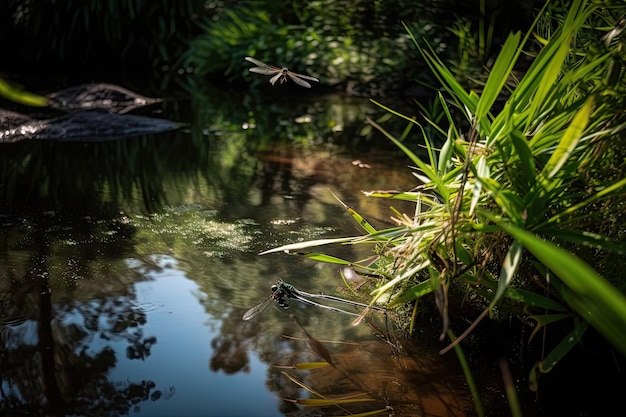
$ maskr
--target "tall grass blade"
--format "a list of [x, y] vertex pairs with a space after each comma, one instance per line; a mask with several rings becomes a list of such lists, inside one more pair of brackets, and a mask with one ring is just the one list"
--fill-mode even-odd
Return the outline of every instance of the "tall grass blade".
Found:
[[409, 302], [420, 298], [428, 294], [432, 293], [433, 289], [432, 285], [429, 279], [411, 287], [404, 291], [393, 299], [388, 306], [388, 308], [396, 306], [405, 304]]
[[509, 249], [506, 255], [503, 263], [501, 269], [496, 292], [490, 304], [489, 308], [492, 309], [499, 301], [506, 292], [518, 269], [522, 258], [523, 246], [519, 240], [514, 240]]
[[549, 179], [554, 177], [565, 163], [570, 157], [572, 153], [576, 148], [589, 121], [593, 106], [593, 97], [589, 97], [575, 115], [570, 125], [563, 135], [555, 151], [546, 164], [542, 172], [547, 172], [546, 177]]
[[329, 191], [333, 196], [344, 208], [354, 219], [363, 229], [368, 234], [376, 233], [377, 230], [365, 219], [357, 212], [353, 209], [344, 203], [339, 197], [329, 190]]
[[353, 265], [354, 262], [349, 261], [332, 256], [320, 253], [296, 253], [310, 259], [322, 262], [329, 263], [344, 265]]
[[356, 237], [348, 237], [342, 238], [321, 239], [290, 244], [275, 248], [269, 249], [258, 254], [262, 255], [279, 252], [289, 252], [303, 249], [313, 247], [333, 244], [340, 243], [344, 243], [353, 241]]
[[586, 321], [577, 321], [574, 328], [541, 362], [536, 363], [531, 370], [529, 377], [529, 385], [532, 391], [537, 389], [539, 373], [549, 373], [557, 363], [579, 342], [586, 331], [588, 324]]
[[[296, 403], [305, 406], [314, 406], [319, 407], [337, 405], [342, 404], [346, 404], [377, 401], [376, 399], [367, 397], [361, 398], [320, 398], [302, 399], [292, 400]], [[365, 395], [364, 393], [360, 395]]]
[[297, 363], [293, 365], [294, 370], [295, 369], [302, 370], [309, 370], [322, 368], [326, 367], [331, 366], [329, 362], [324, 361], [322, 362], [315, 362]]
[[450, 92], [454, 100], [459, 100], [461, 105], [469, 107], [472, 111], [476, 109], [477, 101], [477, 97], [473, 97], [465, 91], [464, 87], [458, 82], [452, 73], [440, 59], [436, 55], [432, 49], [429, 51], [424, 50], [419, 44], [408, 27], [403, 23], [405, 29], [411, 38], [434, 75], [435, 75], [444, 87], [444, 88]]
[[521, 37], [521, 33], [517, 32], [509, 35], [495, 61], [479, 100], [475, 113], [475, 117], [481, 129], [481, 133], [485, 135], [489, 135], [490, 131], [485, 129], [487, 120], [486, 118], [490, 110], [498, 97], [501, 93], [502, 89], [508, 78], [516, 62], [520, 52], [519, 46]]
[[44, 107], [48, 105], [48, 100], [45, 96], [41, 96], [24, 90], [7, 81], [0, 77], [0, 96], [17, 103], [35, 107]]
[[518, 156], [523, 177], [526, 181], [527, 187], [526, 191], [532, 187], [536, 182], [536, 175], [534, 159], [526, 138], [519, 130], [515, 129], [510, 134], [511, 143], [515, 150], [515, 154]]
[[568, 314], [559, 313], [559, 314], [532, 315], [527, 318], [534, 320], [537, 324], [529, 337], [529, 342], [534, 338], [537, 333], [543, 329], [549, 324], [557, 322], [563, 320], [572, 318], [572, 314]]
[[471, 371], [466, 357], [461, 347], [458, 345], [452, 330], [448, 330], [448, 337], [454, 344], [455, 353], [463, 371], [464, 375], [472, 396], [476, 413], [478, 417], [484, 417], [485, 415], [484, 407], [481, 400], [478, 388]]
[[298, 380], [287, 372], [281, 371], [281, 374], [294, 383], [307, 391], [321, 398], [326, 398], [326, 397], [312, 388], [302, 382]]
[[620, 291], [599, 275], [585, 262], [563, 249], [552, 243], [540, 239], [533, 234], [520, 228], [500, 221], [495, 221], [501, 226], [503, 230], [509, 233], [522, 243], [532, 254], [548, 268], [565, 284], [567, 292], [561, 291], [566, 300], [580, 315], [592, 325], [621, 352], [626, 355], [626, 297]]
[[303, 325], [299, 321], [294, 314], [290, 314], [290, 318], [301, 328], [307, 337], [309, 345], [313, 351], [317, 354], [332, 366], [334, 367], [334, 365], [330, 351], [318, 340], [310, 335]]
[[425, 163], [406, 146], [400, 142], [389, 133], [385, 131], [382, 127], [369, 118], [367, 118], [368, 123], [385, 135], [389, 139], [407, 155], [418, 167], [435, 185], [437, 191], [445, 201], [447, 201], [450, 193], [448, 189], [432, 167]]
[[503, 381], [504, 381], [505, 391], [512, 417], [522, 417], [522, 409], [518, 398], [516, 389], [514, 379], [511, 373], [508, 361], [504, 358], [500, 357], [498, 361], [502, 375]]
[[546, 222], [549, 223], [557, 224], [562, 221], [562, 219], [578, 211], [590, 206], [591, 204], [614, 195], [624, 187], [626, 187], [626, 178], [623, 178], [603, 188], [586, 199], [556, 214]]
[[516, 288], [509, 286], [505, 294], [506, 298], [522, 303], [527, 306], [546, 310], [550, 310], [562, 312], [569, 312], [569, 310], [561, 304], [552, 299], [534, 292], [520, 288]]

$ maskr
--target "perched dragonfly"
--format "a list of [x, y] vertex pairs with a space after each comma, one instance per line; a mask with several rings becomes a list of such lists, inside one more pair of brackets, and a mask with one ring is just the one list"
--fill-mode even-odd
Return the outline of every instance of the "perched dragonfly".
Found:
[[245, 312], [242, 318], [245, 322], [259, 315], [273, 302], [277, 302], [279, 306], [286, 310], [290, 305], [286, 302], [285, 298], [296, 300], [305, 304], [311, 305], [333, 311], [355, 316], [359, 316], [362, 314], [345, 310], [324, 304], [311, 300], [311, 298], [316, 299], [321, 299], [334, 302], [341, 303], [366, 309], [371, 309], [379, 311], [388, 311], [384, 308], [365, 304], [325, 294], [312, 294], [296, 289], [293, 285], [280, 281], [271, 287], [272, 292], [270, 296]]
[[266, 64], [252, 57], [247, 57], [244, 59], [258, 66], [249, 69], [250, 72], [266, 75], [270, 75], [274, 76], [269, 81], [273, 86], [278, 80], [282, 83], [286, 82], [288, 77], [294, 82], [299, 85], [306, 88], [311, 88], [311, 84], [304, 80], [319, 82], [318, 79], [310, 76], [304, 75], [289, 71], [287, 67], [283, 67], [281, 68]]

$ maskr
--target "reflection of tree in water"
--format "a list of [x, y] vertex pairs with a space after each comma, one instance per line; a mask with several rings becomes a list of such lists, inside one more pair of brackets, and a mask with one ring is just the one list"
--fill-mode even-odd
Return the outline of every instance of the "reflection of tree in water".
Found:
[[145, 337], [142, 327], [146, 322], [146, 314], [133, 308], [132, 302], [137, 296], [126, 286], [126, 294], [110, 297], [104, 295], [89, 297], [89, 301], [53, 304], [53, 288], [60, 289], [51, 281], [57, 281], [58, 260], [51, 257], [50, 250], [54, 237], [42, 230], [48, 230], [43, 224], [37, 224], [26, 240], [32, 242], [32, 255], [22, 276], [9, 272], [5, 278], [7, 284], [2, 299], [0, 323], [14, 324], [0, 327], [0, 409], [9, 415], [41, 415], [60, 416], [69, 415], [114, 416], [126, 414], [133, 408], [137, 409], [140, 402], [148, 400], [156, 401], [165, 395], [151, 381], [121, 382], [110, 381], [106, 375], [117, 365], [116, 352], [108, 343], [127, 343], [126, 354], [129, 359], [143, 359], [150, 355], [151, 346], [156, 343], [156, 337]]
[[223, 327], [218, 337], [212, 339], [211, 344], [213, 353], [211, 357], [209, 366], [210, 370], [216, 372], [220, 370], [227, 374], [234, 374], [240, 372], [249, 372], [248, 341], [255, 338], [255, 333], [253, 327], [236, 326], [236, 317], [223, 322]]

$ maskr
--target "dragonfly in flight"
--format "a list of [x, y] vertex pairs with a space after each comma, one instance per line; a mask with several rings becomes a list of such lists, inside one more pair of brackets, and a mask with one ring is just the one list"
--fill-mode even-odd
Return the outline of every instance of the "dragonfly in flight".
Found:
[[285, 83], [289, 77], [294, 82], [299, 85], [306, 88], [311, 88], [311, 85], [308, 81], [320, 82], [317, 78], [289, 71], [287, 67], [283, 67], [281, 68], [266, 64], [252, 57], [245, 57], [245, 60], [258, 66], [249, 68], [250, 72], [266, 75], [272, 75], [269, 81], [273, 86], [279, 79], [281, 83]]
[[312, 294], [296, 289], [293, 285], [280, 281], [271, 287], [272, 292], [269, 297], [262, 301], [245, 312], [242, 318], [244, 321], [248, 321], [262, 313], [274, 300], [283, 309], [289, 308], [289, 304], [286, 302], [285, 298], [296, 300], [305, 304], [311, 305], [333, 311], [360, 317], [361, 313], [352, 312], [311, 300], [311, 299], [324, 300], [354, 306], [363, 309], [371, 309], [385, 312], [388, 310], [381, 307], [369, 305], [325, 294]]

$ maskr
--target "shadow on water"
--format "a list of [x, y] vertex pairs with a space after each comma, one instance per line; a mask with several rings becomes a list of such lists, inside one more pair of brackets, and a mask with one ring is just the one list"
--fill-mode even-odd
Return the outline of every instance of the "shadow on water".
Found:
[[[308, 394], [270, 365], [285, 365], [308, 353], [300, 341], [282, 337], [299, 332], [284, 310], [272, 307], [250, 322], [241, 322], [242, 312], [268, 295], [269, 287], [280, 277], [309, 292], [333, 292], [342, 285], [337, 269], [289, 256], [257, 256], [263, 250], [294, 241], [352, 233], [355, 227], [328, 190], [381, 225], [390, 216], [388, 203], [364, 198], [359, 191], [394, 187], [409, 189], [415, 184], [404, 159], [394, 154], [362, 123], [366, 116], [382, 118], [367, 101], [343, 97], [321, 97], [306, 102], [294, 95], [270, 97], [239, 96], [205, 92], [188, 101], [166, 101], [148, 111], [189, 125], [177, 131], [101, 143], [65, 143], [30, 140], [1, 146], [0, 225], [2, 232], [0, 243], [0, 408], [8, 415], [187, 415], [322, 415], [319, 408], [306, 410], [288, 400]], [[368, 325], [350, 326], [351, 318], [293, 303], [290, 310], [309, 331], [321, 339], [344, 343], [329, 346], [347, 373], [377, 394], [377, 408], [396, 404], [400, 416], [401, 400], [427, 415], [464, 415], [468, 403], [458, 369], [441, 358], [400, 353], [399, 344], [384, 341], [393, 331], [379, 340]], [[328, 394], [348, 392], [336, 376], [316, 370], [307, 375], [308, 384]], [[344, 257], [358, 254], [362, 249], [351, 247], [337, 249]], [[386, 383], [371, 388], [380, 371]], [[342, 408], [323, 411], [342, 414]], [[408, 213], [412, 208], [393, 204]]]

